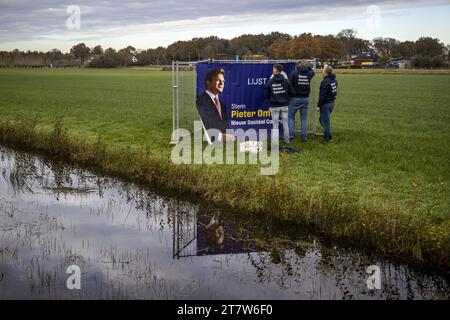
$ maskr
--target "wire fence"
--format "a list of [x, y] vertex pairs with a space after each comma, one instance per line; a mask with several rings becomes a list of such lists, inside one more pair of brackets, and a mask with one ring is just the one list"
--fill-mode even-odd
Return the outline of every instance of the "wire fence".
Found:
[[[173, 129], [174, 133], [178, 129], [185, 129], [192, 133], [194, 132], [194, 121], [199, 121], [200, 119], [196, 106], [196, 101], [197, 95], [196, 91], [197, 85], [197, 64], [206, 62], [223, 63], [243, 64], [262, 63], [271, 63], [269, 64], [294, 62], [298, 60], [207, 60], [203, 61], [187, 62], [172, 61], [172, 78], [173, 100]], [[311, 91], [309, 103], [308, 118], [308, 128], [312, 129], [309, 132], [313, 134], [317, 134], [317, 125], [316, 112], [315, 108], [317, 104], [316, 92], [317, 90], [316, 80], [317, 74], [311, 81]], [[176, 136], [170, 143], [177, 143], [182, 136]], [[296, 132], [300, 132], [300, 121], [296, 121]], [[315, 70], [315, 64], [312, 69]]]

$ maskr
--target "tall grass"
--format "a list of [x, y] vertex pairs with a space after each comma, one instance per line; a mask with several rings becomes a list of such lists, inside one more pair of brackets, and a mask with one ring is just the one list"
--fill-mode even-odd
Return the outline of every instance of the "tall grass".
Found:
[[68, 134], [60, 118], [51, 130], [36, 127], [37, 120], [24, 118], [14, 120], [0, 119], [0, 143], [14, 148], [51, 155], [55, 159], [61, 160], [98, 170], [103, 173], [134, 181], [149, 187], [160, 188], [177, 193], [184, 193], [214, 204], [251, 213], [256, 219], [261, 215], [269, 215], [281, 220], [301, 224], [318, 233], [379, 254], [401, 260], [442, 269], [448, 272], [450, 263], [450, 227], [449, 220], [439, 220], [429, 211], [419, 210], [416, 203], [412, 203], [410, 208], [394, 203], [363, 202], [350, 190], [348, 184], [343, 182], [335, 188], [329, 188], [325, 185], [317, 192], [310, 192], [291, 183], [281, 176], [265, 177], [257, 175], [243, 179], [234, 175], [224, 174], [209, 168], [184, 165], [174, 165], [165, 157], [151, 152], [148, 148], [133, 148], [109, 146], [100, 139], [93, 143]]

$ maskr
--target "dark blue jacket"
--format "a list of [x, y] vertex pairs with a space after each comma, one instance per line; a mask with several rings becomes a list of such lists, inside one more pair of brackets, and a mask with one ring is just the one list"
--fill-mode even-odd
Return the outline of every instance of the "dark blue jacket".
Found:
[[204, 126], [206, 130], [213, 128], [218, 130], [222, 133], [225, 133], [227, 128], [229, 128], [226, 107], [223, 101], [219, 100], [221, 105], [221, 117], [219, 114], [214, 103], [206, 91], [203, 94], [197, 97], [197, 101], [196, 103], [198, 111]]
[[334, 74], [330, 74], [325, 77], [321, 83], [320, 88], [318, 106], [319, 108], [326, 104], [330, 103], [335, 101], [337, 95], [337, 91], [338, 83], [336, 79], [336, 75]]
[[315, 72], [309, 67], [305, 68], [299, 68], [292, 72], [289, 78], [289, 82], [290, 82], [295, 91], [294, 97], [303, 98], [308, 98], [310, 93], [310, 85], [311, 79], [315, 76]]
[[290, 97], [295, 93], [294, 90], [287, 79], [281, 74], [277, 74], [268, 81], [265, 87], [264, 96], [265, 100], [270, 100], [270, 106], [275, 108], [280, 107], [288, 106], [289, 104]]

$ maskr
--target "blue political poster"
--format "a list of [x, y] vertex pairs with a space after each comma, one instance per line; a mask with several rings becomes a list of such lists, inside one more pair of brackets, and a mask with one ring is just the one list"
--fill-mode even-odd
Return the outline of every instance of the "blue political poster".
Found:
[[[205, 77], [209, 70], [216, 69], [223, 69], [225, 73], [225, 83], [223, 92], [218, 96], [225, 106], [228, 124], [229, 129], [236, 129], [240, 128], [244, 130], [252, 128], [256, 130], [265, 129], [269, 131], [272, 127], [272, 122], [269, 107], [269, 101], [264, 100], [264, 89], [267, 82], [272, 75], [272, 70], [274, 63], [260, 62], [238, 63], [226, 62], [201, 62], [197, 64], [197, 97], [205, 93]], [[283, 73], [286, 77], [294, 71], [296, 66], [295, 62], [281, 63], [283, 67]], [[283, 129], [280, 123], [280, 131]], [[279, 135], [282, 136], [282, 131]]]

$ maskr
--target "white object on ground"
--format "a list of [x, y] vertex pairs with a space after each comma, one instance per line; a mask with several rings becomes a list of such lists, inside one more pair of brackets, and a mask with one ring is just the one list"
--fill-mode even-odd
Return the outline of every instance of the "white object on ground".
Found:
[[240, 143], [240, 152], [244, 152], [257, 153], [262, 150], [262, 142], [258, 141], [247, 141]]

